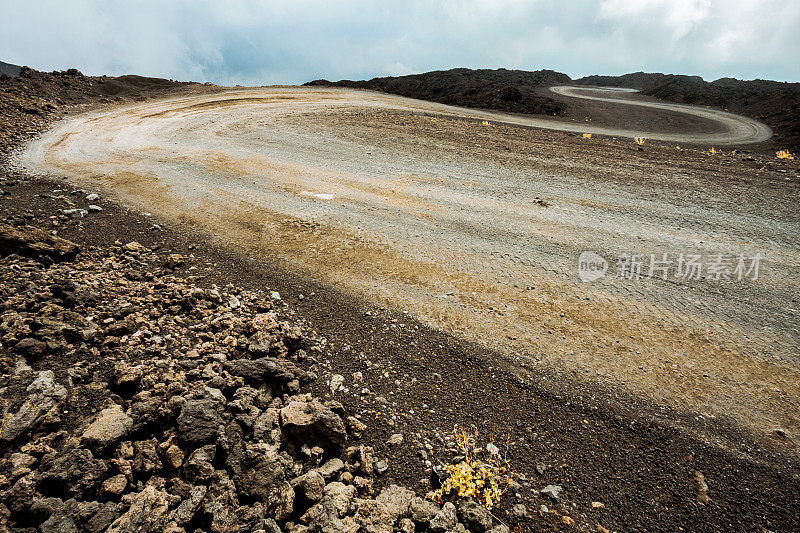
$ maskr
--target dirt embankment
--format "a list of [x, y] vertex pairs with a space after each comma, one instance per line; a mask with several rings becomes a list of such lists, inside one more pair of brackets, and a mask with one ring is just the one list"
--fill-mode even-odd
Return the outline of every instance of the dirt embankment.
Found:
[[0, 119], [4, 126], [0, 131], [0, 151], [5, 152], [36, 133], [51, 121], [79, 109], [91, 106], [144, 100], [173, 92], [197, 90], [212, 90], [212, 88], [195, 83], [188, 83], [131, 75], [117, 77], [95, 76], [85, 76], [76, 69], [69, 69], [65, 71], [41, 72], [22, 66], [18, 75], [13, 76], [0, 72]]

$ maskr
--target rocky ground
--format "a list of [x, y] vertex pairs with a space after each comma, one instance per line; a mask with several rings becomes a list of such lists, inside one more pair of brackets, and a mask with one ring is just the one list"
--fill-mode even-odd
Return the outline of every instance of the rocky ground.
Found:
[[[438, 505], [424, 495], [389, 481], [392, 463], [361, 438], [367, 427], [359, 413], [352, 417], [333, 397], [345, 380], [331, 369], [324, 342], [272, 291], [199, 285], [194, 257], [129, 241], [86, 246], [58, 237], [61, 232], [84, 231], [84, 220], [110, 208], [95, 192], [55, 188], [48, 182], [24, 204], [20, 192], [32, 186], [27, 177], [9, 170], [2, 179], [3, 194], [15, 200], [6, 206], [0, 228], [0, 390], [3, 414], [0, 436], [0, 531], [266, 531], [386, 531], [507, 531], [508, 512], [496, 510], [501, 520], [470, 499]], [[187, 87], [141, 78], [138, 93], [129, 80], [87, 78], [74, 71], [46, 74], [24, 69], [21, 77], [0, 79], [0, 113], [3, 154], [65, 112], [87, 105], [109, 103], [95, 91], [99, 85], [127, 86], [123, 98], [144, 98]], [[456, 464], [464, 460], [452, 434], [441, 437], [440, 459]], [[445, 475], [441, 460], [435, 465], [425, 455], [433, 489]], [[325, 399], [309, 391], [323, 373], [322, 389], [331, 391]], [[568, 525], [575, 522], [553, 509], [551, 520]], [[405, 438], [398, 432], [389, 441], [396, 446]], [[520, 503], [513, 509], [520, 518], [526, 511]], [[561, 488], [549, 488], [556, 503]], [[153, 223], [148, 230], [158, 233], [162, 228]]]
[[318, 364], [324, 347], [312, 332], [303, 329], [277, 296], [229, 288], [202, 289], [170, 272], [186, 260], [177, 254], [161, 255], [135, 242], [81, 251], [76, 260], [77, 247], [59, 239], [47, 239], [21, 221], [16, 222], [18, 252], [1, 259], [3, 310], [1, 318], [4, 417], [0, 438], [3, 454], [0, 482], [1, 521], [10, 530], [69, 531], [391, 531], [395, 522], [400, 530], [462, 531], [457, 515], [471, 531], [489, 531], [493, 521], [488, 511], [473, 503], [441, 507], [395, 484], [376, 492], [372, 477], [385, 473], [390, 465], [357, 439], [366, 426], [357, 418], [347, 416], [341, 404], [303, 393], [305, 385], [316, 380]]

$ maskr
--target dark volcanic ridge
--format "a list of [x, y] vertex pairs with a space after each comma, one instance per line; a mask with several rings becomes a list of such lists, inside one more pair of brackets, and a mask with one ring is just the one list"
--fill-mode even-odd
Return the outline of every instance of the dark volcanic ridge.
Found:
[[796, 150], [800, 149], [800, 84], [762, 80], [745, 81], [727, 77], [708, 82], [697, 76], [637, 72], [620, 76], [604, 76], [594, 75], [573, 80], [568, 75], [550, 70], [528, 71], [500, 69], [495, 70], [460, 68], [405, 76], [376, 78], [362, 81], [343, 80], [336, 82], [317, 80], [309, 82], [305, 85], [343, 87], [367, 89], [453, 105], [497, 110], [517, 113], [554, 115], [583, 120], [582, 105], [558, 98], [548, 91], [551, 86], [572, 84], [631, 88], [639, 90], [641, 94], [676, 103], [720, 108], [762, 121], [773, 129], [774, 135], [770, 142], [773, 148]]
[[396, 77], [373, 78], [367, 81], [344, 80], [337, 82], [318, 80], [307, 83], [312, 86], [330, 86], [367, 89], [447, 104], [478, 108], [495, 109], [514, 113], [560, 115], [565, 114], [565, 105], [543, 93], [542, 89], [550, 86], [568, 84], [572, 81], [567, 75], [548, 70], [530, 72], [526, 71], [500, 69], [496, 70], [475, 70], [461, 68], [444, 71], [435, 71], [422, 74]]

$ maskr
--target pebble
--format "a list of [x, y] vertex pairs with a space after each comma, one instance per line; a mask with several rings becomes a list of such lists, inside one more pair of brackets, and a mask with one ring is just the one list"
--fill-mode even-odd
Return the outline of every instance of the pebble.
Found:
[[403, 435], [399, 433], [395, 433], [397, 434], [394, 434], [387, 440], [387, 444], [392, 445], [398, 445], [402, 443], [404, 439]]
[[549, 497], [554, 501], [558, 501], [561, 493], [564, 489], [559, 485], [548, 485], [539, 492]]
[[388, 470], [389, 466], [387, 461], [383, 459], [373, 462], [373, 470], [376, 475], [380, 476], [384, 474]]

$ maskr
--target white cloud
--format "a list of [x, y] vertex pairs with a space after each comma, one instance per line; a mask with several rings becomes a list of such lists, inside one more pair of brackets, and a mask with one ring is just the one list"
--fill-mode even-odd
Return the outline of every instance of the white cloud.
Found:
[[456, 67], [552, 68], [574, 76], [642, 70], [700, 74], [709, 79], [727, 75], [800, 81], [800, 64], [792, 58], [800, 48], [800, 0], [575, 0], [571, 2], [536, 0], [384, 0], [378, 3], [371, 0], [276, 0], [266, 1], [220, 0], [126, 1], [112, 0], [38, 1], [0, 0], [0, 59], [44, 69], [76, 67], [88, 73], [130, 73], [225, 83], [295, 83], [317, 78], [360, 78]]

